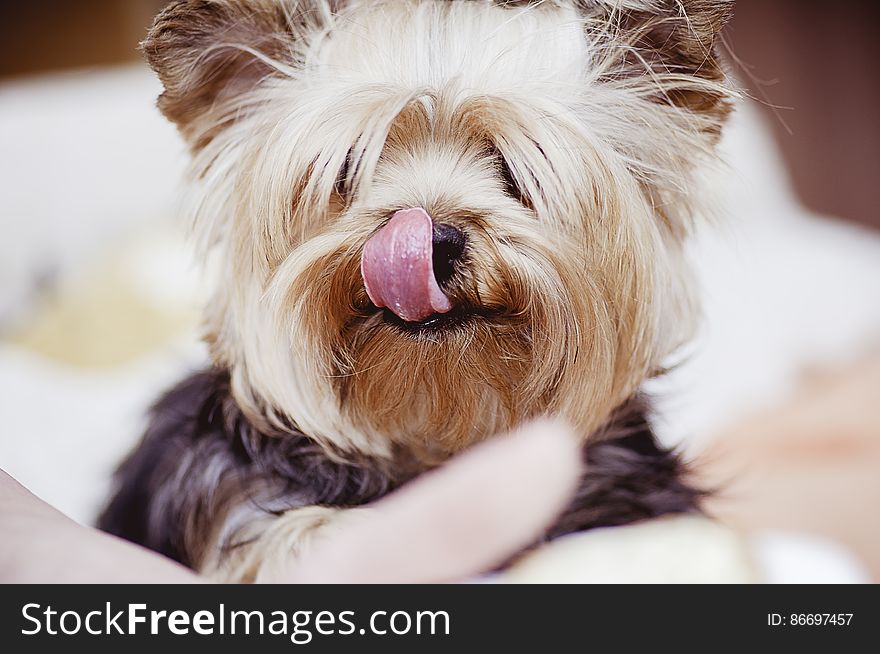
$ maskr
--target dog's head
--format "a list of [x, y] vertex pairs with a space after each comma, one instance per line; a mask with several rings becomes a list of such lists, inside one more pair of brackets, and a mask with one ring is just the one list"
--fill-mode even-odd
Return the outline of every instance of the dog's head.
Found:
[[281, 429], [295, 426], [333, 449], [383, 455], [401, 444], [427, 458], [438, 458], [540, 413], [562, 414], [588, 435], [687, 337], [694, 315], [681, 247], [694, 215], [698, 171], [710, 161], [730, 102], [714, 46], [730, 10], [728, 0], [552, 0], [525, 2], [478, 0], [195, 0], [172, 3], [159, 17], [142, 47], [165, 86], [159, 107], [180, 129], [194, 153], [190, 198], [198, 232], [219, 254], [222, 273], [206, 320], [214, 357], [232, 372], [235, 396], [252, 420]]

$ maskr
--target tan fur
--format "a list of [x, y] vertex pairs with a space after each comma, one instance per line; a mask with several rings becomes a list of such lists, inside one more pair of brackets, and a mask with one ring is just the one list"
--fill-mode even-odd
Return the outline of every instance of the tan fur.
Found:
[[[217, 250], [222, 275], [205, 319], [214, 360], [231, 371], [234, 397], [253, 422], [275, 432], [297, 427], [339, 458], [350, 452], [385, 457], [402, 448], [428, 464], [530, 418], [546, 413], [565, 416], [587, 439], [690, 334], [696, 313], [682, 245], [703, 204], [698, 172], [710, 163], [731, 96], [715, 53], [715, 39], [731, 8], [726, 0], [559, 0], [529, 3], [474, 0], [288, 0], [176, 2], [161, 15], [143, 47], [166, 87], [159, 106], [178, 125], [194, 151], [188, 208], [204, 248]], [[469, 237], [466, 264], [453, 280], [449, 296], [475, 314], [471, 321], [448, 331], [406, 333], [384, 321], [366, 297], [358, 266], [364, 243], [396, 210], [421, 206], [436, 220], [459, 226]], [[520, 190], [513, 196], [505, 186], [502, 159]]]
[[216, 581], [227, 583], [267, 583], [293, 580], [293, 568], [289, 565], [291, 560], [304, 554], [320, 531], [338, 521], [340, 516], [351, 513], [336, 508], [312, 506], [289, 511], [277, 518], [250, 522], [236, 533], [237, 544], [233, 546], [217, 546], [210, 549], [212, 553], [199, 567], [201, 573]]

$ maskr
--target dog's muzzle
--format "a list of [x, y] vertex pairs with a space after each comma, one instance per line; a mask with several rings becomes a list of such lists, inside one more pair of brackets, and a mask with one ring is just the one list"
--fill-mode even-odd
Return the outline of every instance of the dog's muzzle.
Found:
[[422, 207], [398, 211], [365, 245], [361, 261], [361, 271], [367, 294], [376, 307], [387, 308], [407, 323], [422, 321], [433, 315], [450, 312], [454, 305], [441, 288], [441, 284], [451, 276], [456, 262], [462, 255], [464, 247], [464, 235], [452, 225], [434, 224], [429, 214]]

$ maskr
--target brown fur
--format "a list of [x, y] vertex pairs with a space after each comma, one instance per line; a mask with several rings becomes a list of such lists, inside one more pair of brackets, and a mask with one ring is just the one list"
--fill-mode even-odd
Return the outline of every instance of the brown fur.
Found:
[[223, 128], [225, 124], [203, 124], [214, 107], [253, 89], [272, 69], [257, 58], [238, 48], [246, 46], [273, 58], [287, 56], [291, 34], [289, 20], [306, 20], [285, 10], [285, 4], [272, 0], [249, 0], [243, 3], [232, 0], [175, 0], [168, 5], [156, 19], [141, 47], [147, 61], [158, 74], [164, 90], [158, 101], [159, 108], [167, 118], [179, 126], [185, 137], [190, 138], [197, 130], [201, 133], [192, 145], [197, 149], [202, 147], [212, 135]]
[[[272, 580], [277, 568], [306, 547], [315, 530], [330, 528], [348, 510], [361, 507], [393, 490], [424, 470], [424, 464], [414, 460], [405, 450], [398, 450], [393, 461], [362, 458], [344, 463], [332, 457], [303, 434], [263, 434], [245, 419], [230, 395], [229, 375], [217, 369], [192, 375], [166, 394], [153, 408], [145, 439], [118, 470], [116, 494], [99, 519], [100, 528], [154, 550], [221, 580], [246, 582]], [[646, 422], [647, 407], [638, 397], [616, 411], [583, 451], [585, 470], [578, 492], [567, 509], [546, 534], [547, 539], [585, 529], [625, 524], [663, 515], [697, 510], [700, 494], [684, 482], [682, 463], [675, 454], [657, 446]]]
[[[702, 167], [711, 166], [731, 97], [716, 50], [717, 35], [730, 13], [729, 0], [551, 0], [536, 3], [463, 0], [192, 0], [173, 3], [159, 16], [142, 47], [165, 87], [158, 106], [176, 124], [194, 151], [186, 205], [204, 250], [215, 250], [221, 272], [204, 320], [213, 363], [229, 375], [229, 400], [252, 431], [281, 448], [304, 443], [344, 470], [381, 468], [398, 481], [525, 420], [550, 413], [567, 419], [588, 444], [610, 438], [606, 426], [690, 334], [697, 314], [683, 246], [692, 226], [703, 214]], [[370, 303], [358, 267], [364, 244], [399, 210], [414, 207], [463, 233], [467, 247], [442, 288], [456, 309], [422, 324], [406, 324]], [[237, 494], [261, 493], [272, 479], [238, 475], [224, 476], [219, 488], [190, 488], [231, 506], [207, 511], [217, 521], [231, 520]], [[269, 538], [264, 516], [248, 528], [268, 556], [284, 533]], [[197, 529], [207, 542], [222, 543], [229, 526]], [[304, 533], [292, 518], [287, 535]]]

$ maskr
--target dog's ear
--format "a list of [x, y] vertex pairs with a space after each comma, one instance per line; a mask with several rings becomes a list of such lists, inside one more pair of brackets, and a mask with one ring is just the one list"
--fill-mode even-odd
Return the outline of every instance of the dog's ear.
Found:
[[216, 131], [218, 122], [229, 119], [221, 114], [228, 103], [254, 88], [264, 79], [278, 73], [279, 67], [293, 64], [295, 41], [309, 24], [325, 19], [333, 4], [328, 0], [289, 2], [278, 0], [175, 0], [157, 16], [140, 48], [165, 87], [157, 105], [165, 116], [176, 124], [195, 148], [211, 138], [208, 129]]
[[720, 32], [732, 16], [734, 0], [581, 0], [583, 9], [591, 19], [588, 23], [597, 43], [608, 48], [615, 63], [607, 72], [610, 77], [621, 79], [637, 77], [656, 87], [655, 100], [705, 114], [718, 113], [721, 119], [727, 114], [726, 77], [719, 52]]

